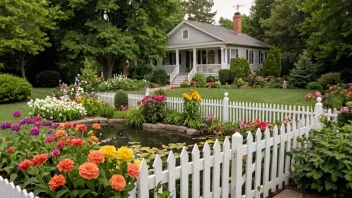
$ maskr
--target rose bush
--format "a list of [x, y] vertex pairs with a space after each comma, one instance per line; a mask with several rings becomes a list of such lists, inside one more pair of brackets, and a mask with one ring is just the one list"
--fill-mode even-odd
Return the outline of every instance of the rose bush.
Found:
[[154, 122], [162, 121], [165, 117], [167, 112], [166, 111], [166, 106], [165, 102], [167, 99], [167, 97], [163, 95], [157, 95], [155, 96], [148, 96], [144, 97], [141, 101], [142, 109], [142, 113], [144, 116], [147, 122], [156, 123]]

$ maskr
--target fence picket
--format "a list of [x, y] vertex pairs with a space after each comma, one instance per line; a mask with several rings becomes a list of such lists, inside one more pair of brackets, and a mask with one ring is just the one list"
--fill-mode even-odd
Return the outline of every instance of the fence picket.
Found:
[[247, 151], [246, 162], [246, 166], [245, 189], [245, 193], [246, 197], [252, 197], [252, 178], [253, 168], [252, 164], [253, 148], [255, 146], [253, 143], [253, 136], [251, 132], [249, 132], [247, 138]]
[[199, 170], [200, 172], [199, 165], [199, 161], [200, 153], [197, 144], [195, 144], [192, 151], [192, 160], [193, 164], [192, 173], [192, 198], [199, 198], [200, 196], [200, 192], [199, 194], [200, 188], [200, 184], [199, 186], [200, 179], [200, 175]]
[[148, 167], [144, 159], [143, 159], [141, 163], [140, 169], [140, 173], [138, 181], [137, 179], [138, 185], [138, 198], [142, 198], [146, 196], [145, 195], [149, 193], [148, 178]]
[[267, 127], [264, 133], [265, 139], [265, 143], [264, 160], [264, 166], [263, 183], [263, 195], [264, 197], [268, 197], [269, 193], [269, 187], [270, 189], [269, 182], [269, 176], [270, 158], [270, 148], [271, 148], [269, 140], [270, 138], [270, 132], [268, 128]]
[[280, 140], [280, 136], [278, 134], [278, 130], [277, 126], [275, 126], [273, 132], [273, 147], [272, 158], [271, 165], [272, 169], [271, 170], [271, 192], [275, 192], [276, 191], [276, 187], [277, 171], [277, 161], [278, 145]]
[[[223, 145], [223, 164], [222, 162], [221, 186], [222, 191], [221, 192], [221, 197], [227, 197], [229, 193], [229, 167], [231, 155], [230, 144], [228, 137], [225, 137], [225, 139]], [[233, 181], [232, 183], [231, 181], [231, 187], [232, 185]], [[214, 196], [215, 198], [215, 195]]]
[[[231, 193], [232, 197], [241, 197], [242, 193], [242, 160], [243, 154], [242, 154], [243, 136], [239, 135], [241, 134], [237, 132], [232, 136], [232, 152], [231, 159], [232, 163], [231, 174]], [[222, 197], [227, 197], [223, 195]]]
[[168, 191], [170, 192], [170, 196], [173, 198], [177, 197], [176, 196], [176, 190], [175, 185], [176, 187], [175, 178], [175, 170], [176, 160], [172, 151], [173, 150], [171, 150], [168, 156], [167, 162], [168, 172]]
[[[213, 198], [219, 198], [220, 196], [220, 191], [219, 187], [220, 183], [220, 164], [221, 162], [225, 163], [224, 162], [220, 157], [221, 148], [218, 140], [217, 138], [213, 146], [213, 151], [214, 161], [213, 159], [214, 164], [212, 174], [212, 188]], [[203, 194], [204, 196], [204, 191]]]
[[180, 189], [181, 197], [188, 197], [188, 193], [189, 179], [189, 165], [188, 167], [189, 158], [188, 153], [185, 147], [183, 147], [180, 157], [181, 176], [180, 181]]
[[[284, 171], [285, 177], [285, 185], [287, 185], [289, 183], [290, 171], [291, 157], [289, 155], [285, 155], [285, 167]], [[289, 123], [288, 122], [286, 127], [287, 139], [285, 152], [290, 152], [291, 150], [291, 141], [293, 137], [293, 134], [291, 128], [291, 124]]]
[[210, 148], [207, 141], [206, 141], [203, 148], [203, 184], [202, 188], [203, 190], [202, 197], [205, 198], [209, 198], [210, 196], [210, 160]]
[[259, 189], [261, 188], [261, 177], [262, 169], [261, 171], [262, 163], [262, 140], [261, 142], [262, 134], [260, 128], [258, 128], [256, 134], [256, 139], [255, 137], [256, 143], [256, 150], [255, 167], [255, 184], [254, 188], [255, 196], [256, 198], [260, 198], [260, 194], [261, 194]]
[[285, 144], [287, 137], [286, 130], [284, 124], [282, 124], [280, 128], [280, 146], [279, 161], [278, 173], [279, 181], [279, 189], [283, 188], [282, 187], [284, 171], [285, 155]]

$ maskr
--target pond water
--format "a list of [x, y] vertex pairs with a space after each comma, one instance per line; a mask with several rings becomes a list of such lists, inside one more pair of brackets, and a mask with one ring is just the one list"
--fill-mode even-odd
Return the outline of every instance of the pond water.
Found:
[[182, 148], [186, 147], [187, 151], [190, 152], [196, 142], [199, 147], [200, 152], [206, 140], [208, 142], [211, 148], [216, 138], [219, 138], [221, 144], [222, 140], [223, 142], [224, 137], [209, 136], [193, 137], [186, 136], [182, 134], [176, 134], [168, 132], [150, 132], [142, 130], [136, 129], [132, 129], [122, 126], [112, 126], [102, 128], [102, 134], [101, 138], [102, 145], [113, 145], [117, 148], [123, 146], [127, 146], [134, 150], [133, 151], [137, 153], [139, 158], [144, 158], [146, 162], [150, 164], [157, 154], [165, 161], [170, 151], [172, 150], [176, 158], [179, 158]]

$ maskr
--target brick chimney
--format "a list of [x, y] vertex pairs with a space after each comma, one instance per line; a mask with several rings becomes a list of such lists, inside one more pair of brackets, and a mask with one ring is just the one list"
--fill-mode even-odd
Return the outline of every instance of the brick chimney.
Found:
[[234, 32], [237, 34], [242, 34], [242, 21], [241, 14], [240, 12], [236, 12], [233, 17]]

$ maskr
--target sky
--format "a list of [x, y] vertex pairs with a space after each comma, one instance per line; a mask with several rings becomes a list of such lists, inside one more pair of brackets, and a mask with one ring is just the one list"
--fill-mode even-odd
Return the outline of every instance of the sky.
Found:
[[213, 9], [214, 12], [216, 9], [217, 13], [215, 18], [215, 20], [217, 24], [221, 16], [222, 17], [227, 18], [232, 20], [232, 18], [234, 14], [237, 10], [236, 5], [244, 5], [239, 7], [239, 11], [243, 14], [244, 14], [248, 15], [251, 6], [254, 1], [255, 0], [213, 0], [214, 4]]

